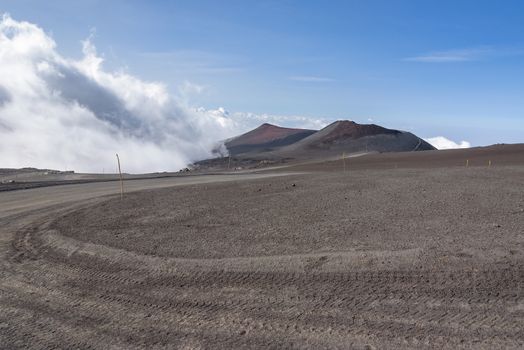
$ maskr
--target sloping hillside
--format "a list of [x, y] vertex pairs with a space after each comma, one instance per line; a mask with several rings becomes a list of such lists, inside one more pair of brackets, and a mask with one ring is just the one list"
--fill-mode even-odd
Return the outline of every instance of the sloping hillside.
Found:
[[416, 136], [408, 132], [389, 129], [373, 124], [359, 124], [352, 121], [336, 121], [316, 133], [289, 146], [280, 150], [284, 153], [289, 154], [297, 153], [303, 155], [304, 153], [333, 152], [390, 152], [413, 151], [436, 150], [433, 146]]
[[265, 165], [292, 161], [321, 161], [339, 157], [343, 154], [405, 152], [435, 150], [433, 146], [412, 133], [385, 128], [374, 124], [359, 124], [352, 121], [339, 120], [318, 131], [303, 129], [284, 128], [269, 124], [264, 124], [253, 130], [237, 137], [228, 140], [224, 143], [229, 152], [230, 158], [222, 157], [200, 161], [196, 163], [196, 167], [213, 168], [265, 166]]
[[289, 128], [285, 128], [266, 123], [253, 130], [239, 136], [233, 138], [226, 141], [225, 145], [231, 155], [236, 155], [249, 152], [256, 152], [269, 151], [284, 146], [292, 144], [302, 139], [315, 133], [315, 130]]

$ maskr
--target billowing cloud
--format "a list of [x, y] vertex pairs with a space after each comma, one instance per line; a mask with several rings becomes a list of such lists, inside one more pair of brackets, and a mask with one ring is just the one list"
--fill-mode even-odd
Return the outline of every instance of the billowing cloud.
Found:
[[[104, 169], [114, 169], [115, 153], [119, 153], [125, 172], [147, 172], [179, 169], [196, 160], [209, 157], [218, 140], [225, 139], [254, 127], [261, 121], [288, 123], [300, 122], [302, 126], [322, 125], [322, 121], [299, 117], [260, 116], [248, 113], [228, 113], [224, 109], [210, 110], [188, 106], [187, 101], [170, 95], [163, 83], [147, 82], [123, 72], [109, 72], [104, 69], [103, 60], [97, 53], [91, 39], [83, 42], [83, 58], [79, 60], [68, 59], [58, 53], [54, 40], [36, 25], [26, 22], [19, 22], [4, 14], [0, 23], [0, 167], [20, 167], [27, 166], [62, 169], [66, 167], [80, 171], [100, 171]], [[186, 83], [182, 86], [183, 93], [201, 91], [199, 86]]]
[[452, 149], [466, 148], [470, 148], [471, 147], [470, 143], [466, 141], [462, 141], [458, 143], [457, 143], [442, 136], [436, 136], [438, 137], [434, 137], [425, 139], [425, 141], [429, 143], [439, 150]]
[[0, 107], [6, 103], [10, 101], [10, 95], [8, 91], [4, 88], [1, 85], [0, 87]]

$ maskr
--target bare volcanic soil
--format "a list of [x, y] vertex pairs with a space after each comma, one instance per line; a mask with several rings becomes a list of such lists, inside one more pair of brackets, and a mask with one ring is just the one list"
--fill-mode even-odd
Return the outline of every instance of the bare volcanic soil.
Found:
[[128, 193], [123, 202], [117, 198], [100, 200], [69, 211], [64, 210], [20, 228], [14, 236], [8, 260], [2, 262], [0, 292], [0, 347], [8, 349], [25, 348], [70, 348], [165, 349], [297, 348], [392, 349], [523, 348], [524, 340], [524, 167], [520, 166], [462, 168], [361, 170], [308, 174], [233, 183], [210, 184]]

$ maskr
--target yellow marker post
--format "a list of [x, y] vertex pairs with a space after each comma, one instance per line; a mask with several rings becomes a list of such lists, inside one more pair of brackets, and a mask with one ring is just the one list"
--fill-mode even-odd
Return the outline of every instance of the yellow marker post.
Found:
[[469, 167], [469, 160], [470, 159], [466, 160], [466, 167]]
[[490, 159], [488, 162], [488, 167], [491, 167], [492, 163], [492, 162]]
[[124, 187], [123, 186], [123, 177], [122, 177], [120, 161], [118, 154], [116, 154], [118, 166], [119, 175], [120, 179], [120, 188], [121, 200], [123, 200]]

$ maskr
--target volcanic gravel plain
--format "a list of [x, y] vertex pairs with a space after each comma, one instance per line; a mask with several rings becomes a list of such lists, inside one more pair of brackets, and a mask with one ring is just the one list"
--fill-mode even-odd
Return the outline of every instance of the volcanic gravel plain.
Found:
[[[524, 165], [476, 166], [409, 167], [403, 160], [400, 167], [357, 169], [329, 164], [300, 168], [302, 173], [255, 179], [176, 186], [126, 193], [123, 201], [113, 195], [54, 205], [0, 217], [0, 347], [4, 349], [244, 349], [248, 348], [303, 349], [399, 349], [522, 348], [524, 344]], [[59, 191], [63, 186], [53, 186], [48, 191]]]

